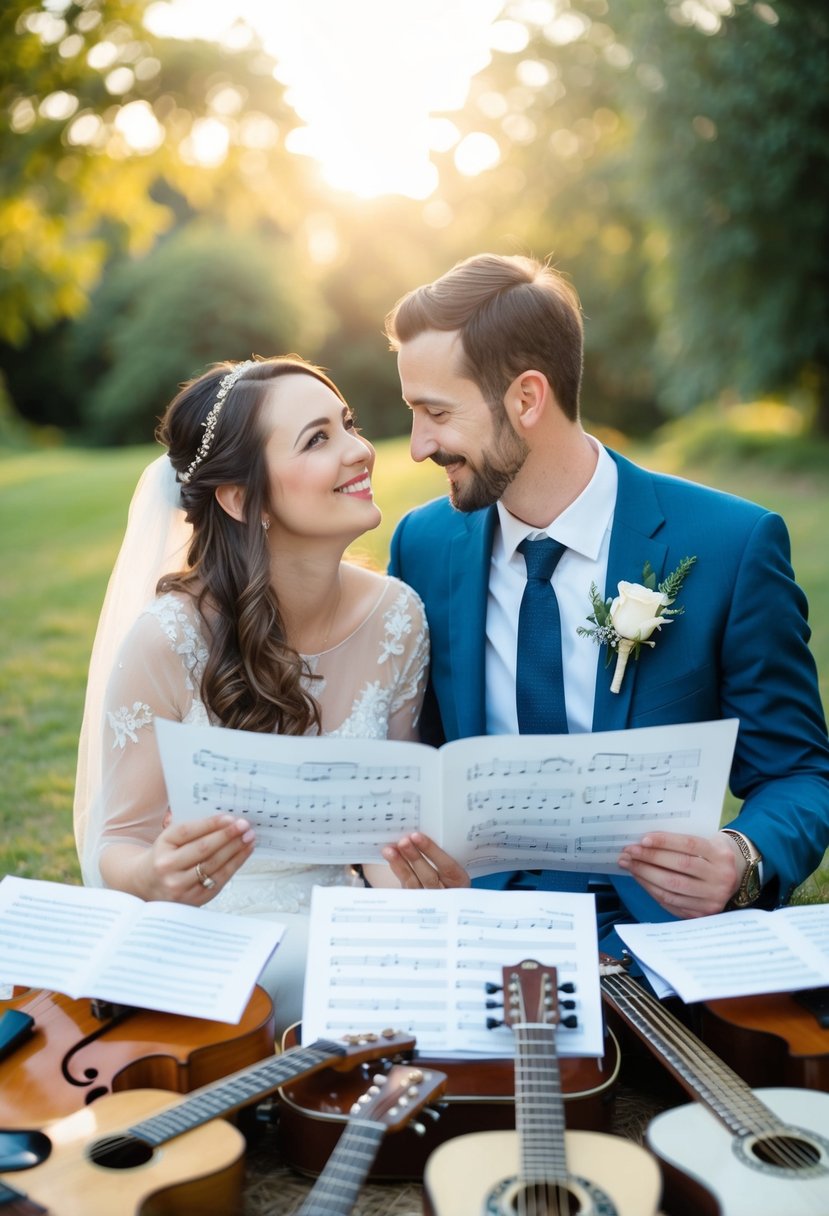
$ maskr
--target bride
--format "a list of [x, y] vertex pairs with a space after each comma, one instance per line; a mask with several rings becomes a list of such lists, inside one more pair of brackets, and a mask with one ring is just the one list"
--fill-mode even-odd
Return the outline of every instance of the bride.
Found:
[[352, 870], [340, 866], [287, 864], [256, 858], [254, 832], [245, 820], [219, 814], [195, 823], [172, 824], [154, 729], [155, 717], [281, 734], [414, 739], [428, 670], [428, 635], [420, 599], [398, 580], [343, 561], [346, 546], [381, 522], [370, 484], [376, 453], [355, 427], [354, 416], [336, 386], [320, 369], [294, 356], [219, 365], [185, 385], [166, 410], [157, 434], [169, 451], [146, 470], [133, 499], [125, 540], [111, 579], [93, 650], [80, 748], [74, 826], [85, 883], [121, 889], [147, 900], [170, 900], [278, 920], [288, 928], [261, 981], [274, 998], [280, 1027], [299, 1017], [311, 886], [357, 882]]

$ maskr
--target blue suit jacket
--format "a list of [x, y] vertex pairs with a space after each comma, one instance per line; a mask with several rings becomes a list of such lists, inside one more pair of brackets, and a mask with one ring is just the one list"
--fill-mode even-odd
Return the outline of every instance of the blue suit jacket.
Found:
[[[818, 866], [829, 841], [829, 744], [809, 641], [806, 598], [793, 579], [788, 533], [781, 518], [750, 502], [675, 478], [651, 473], [610, 452], [618, 467], [618, 488], [604, 596], [615, 595], [619, 580], [640, 581], [647, 560], [660, 581], [687, 555], [698, 558], [681, 591], [684, 614], [659, 635], [657, 645], [629, 664], [619, 694], [610, 693], [612, 668], [598, 662], [593, 729], [597, 731], [728, 718], [740, 719], [730, 785], [743, 805], [736, 823], [764, 854], [765, 902], [787, 902], [794, 887]], [[431, 677], [421, 725], [423, 739], [434, 744], [485, 733], [485, 629], [489, 570], [496, 509], [461, 514], [442, 498], [410, 512], [398, 526], [392, 540], [390, 570], [421, 594], [431, 630]], [[609, 913], [609, 920], [662, 920], [671, 918], [631, 877], [612, 879], [624, 908]], [[538, 885], [549, 888], [584, 889], [583, 880], [551, 870]], [[585, 618], [590, 610], [589, 588], [585, 587]]]

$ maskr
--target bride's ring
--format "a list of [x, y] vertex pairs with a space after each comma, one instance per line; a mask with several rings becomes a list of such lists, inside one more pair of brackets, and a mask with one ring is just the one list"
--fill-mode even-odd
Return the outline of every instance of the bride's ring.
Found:
[[200, 862], [195, 865], [195, 873], [201, 885], [208, 890], [215, 888], [216, 884], [215, 880], [203, 872]]

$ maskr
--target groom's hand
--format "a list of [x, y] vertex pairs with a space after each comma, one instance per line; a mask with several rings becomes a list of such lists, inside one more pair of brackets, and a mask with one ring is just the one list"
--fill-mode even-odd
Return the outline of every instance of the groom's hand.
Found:
[[657, 902], [676, 916], [687, 919], [721, 912], [738, 889], [741, 881], [744, 863], [736, 843], [727, 835], [717, 833], [710, 837], [699, 837], [667, 832], [650, 832], [640, 842], [626, 847], [618, 858], [619, 865], [636, 879]]

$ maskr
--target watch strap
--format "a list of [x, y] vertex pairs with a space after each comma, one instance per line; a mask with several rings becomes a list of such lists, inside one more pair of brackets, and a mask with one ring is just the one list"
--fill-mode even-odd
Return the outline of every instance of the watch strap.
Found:
[[725, 828], [720, 831], [734, 839], [746, 863], [745, 869], [738, 889], [729, 903], [729, 907], [738, 908], [745, 908], [754, 903], [759, 896], [761, 889], [759, 877], [759, 868], [762, 861], [762, 855], [750, 839], [737, 830], [729, 828]]

